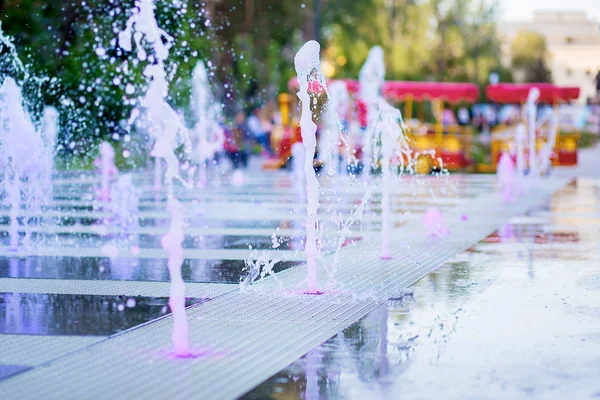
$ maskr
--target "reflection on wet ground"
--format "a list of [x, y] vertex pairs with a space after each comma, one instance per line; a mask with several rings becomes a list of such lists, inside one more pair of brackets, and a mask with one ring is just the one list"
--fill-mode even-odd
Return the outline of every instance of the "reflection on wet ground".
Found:
[[[516, 388], [509, 398], [545, 388], [515, 385], [505, 366], [514, 364], [526, 369], [532, 365], [510, 355], [513, 346], [525, 354], [538, 338], [544, 346], [532, 352], [526, 361], [539, 359], [549, 346], [581, 347], [578, 356], [589, 373], [596, 372], [589, 355], [600, 340], [588, 332], [600, 331], [591, 318], [599, 312], [578, 298], [573, 286], [592, 293], [598, 290], [600, 275], [574, 261], [600, 259], [597, 244], [599, 233], [593, 217], [584, 229], [578, 221], [599, 211], [597, 196], [592, 195], [585, 184], [565, 189], [535, 212], [505, 226], [501, 230], [420, 281], [409, 294], [374, 311], [251, 392], [247, 398], [359, 398], [438, 397], [440, 393], [451, 395], [457, 370], [468, 376], [459, 397], [480, 397], [488, 388], [479, 386], [477, 371], [483, 371], [484, 382]], [[163, 194], [142, 197], [138, 232], [98, 233], [105, 216], [89, 195], [92, 185], [58, 184], [56, 203], [30, 238], [34, 248], [38, 243], [48, 248], [62, 244], [62, 255], [36, 253], [23, 258], [4, 251], [0, 257], [0, 278], [28, 278], [28, 289], [35, 289], [36, 279], [105, 281], [108, 286], [118, 281], [169, 281], [166, 258], [97, 256], [103, 252], [84, 253], [82, 247], [95, 248], [110, 243], [162, 251], [160, 241], [168, 226]], [[288, 180], [279, 185], [271, 180], [256, 181], [239, 190], [221, 188], [218, 183], [204, 194], [182, 192], [182, 199], [193, 208], [205, 200], [204, 207], [189, 215], [184, 245], [186, 249], [218, 250], [187, 258], [181, 271], [186, 282], [230, 283], [234, 291], [246, 265], [244, 255], [232, 260], [235, 250], [294, 250], [303, 248], [303, 198], [289, 194]], [[65, 340], [69, 347], [58, 355], [87, 346], [73, 339], [92, 339], [139, 326], [168, 312], [166, 298], [92, 295], [91, 294], [0, 293], [0, 348], [9, 335], [18, 345], [23, 337], [36, 341], [49, 337]], [[489, 178], [464, 180], [459, 177], [453, 182], [433, 183], [413, 196], [408, 188], [398, 185], [405, 193], [394, 197], [396, 227], [413, 217], [413, 222], [431, 205], [450, 210], [466, 198], [490, 191], [494, 184]], [[380, 195], [374, 194], [362, 225], [345, 220], [361, 201], [360, 189], [352, 188], [340, 198], [323, 196], [323, 216], [331, 233], [346, 221], [352, 229], [345, 243], [349, 244], [379, 229]], [[38, 363], [0, 359], [0, 379]], [[548, 289], [558, 296], [551, 312], [559, 307], [573, 319], [563, 316], [547, 322], [543, 304], [549, 296]], [[579, 332], [568, 331], [575, 339], [553, 342], [559, 324], [580, 326]], [[297, 261], [278, 261], [275, 272], [299, 265]], [[7, 246], [6, 224], [0, 230], [0, 246]], [[5, 210], [0, 210], [0, 223], [8, 223]], [[566, 255], [564, 246], [578, 246]], [[585, 204], [585, 210], [573, 207], [573, 203]], [[464, 365], [460, 361], [467, 354], [470, 362]], [[581, 374], [574, 376], [588, 388]], [[325, 254], [330, 243], [321, 243]], [[558, 351], [553, 356], [558, 359], [565, 354]], [[490, 368], [499, 371], [497, 381]], [[557, 281], [566, 288], [552, 287]], [[188, 298], [188, 304], [202, 301]], [[151, 332], [155, 324], [146, 326]], [[51, 232], [54, 227], [63, 233]]]
[[26, 371], [30, 368], [29, 366], [13, 365], [0, 364], [0, 380], [1, 380], [17, 373]]
[[[243, 249], [268, 250], [273, 249], [275, 245], [278, 249], [297, 250], [303, 249], [303, 243], [306, 237], [302, 235], [293, 236], [275, 235], [277, 231], [273, 229], [273, 234], [260, 236], [198, 235], [185, 235], [182, 245], [184, 249]], [[30, 235], [31, 246], [39, 246], [46, 247], [50, 246], [63, 247], [99, 248], [106, 244], [120, 244], [127, 247], [134, 245], [142, 249], [161, 248], [161, 236], [148, 234], [126, 235], [101, 235], [89, 233], [39, 233], [35, 232]], [[336, 242], [335, 237], [323, 242], [322, 248], [326, 253]], [[0, 235], [0, 247], [9, 247], [10, 237], [6, 235]], [[360, 237], [350, 235], [346, 238], [348, 243], [360, 241]]]
[[[25, 293], [1, 293], [0, 300], [0, 334], [54, 335], [109, 336], [157, 318], [170, 312], [167, 298], [81, 295]], [[203, 299], [186, 299], [187, 306], [201, 302]]]
[[[399, 300], [386, 303], [245, 395], [247, 399], [318, 398], [414, 398], [418, 399], [435, 398], [455, 399], [474, 398], [600, 398], [600, 222], [592, 228], [564, 218], [564, 213], [581, 203], [600, 212], [600, 186], [593, 181], [582, 180], [555, 194], [549, 202], [519, 221], [514, 221], [421, 280]], [[561, 231], [553, 230], [552, 225], [561, 225]]]
[[[169, 281], [169, 275], [166, 259], [126, 259], [118, 258], [114, 259], [93, 257], [29, 257], [25, 258], [0, 258], [0, 278], [30, 278], [65, 279], [116, 280], [157, 281]], [[245, 265], [245, 260], [185, 260], [182, 269], [183, 279], [189, 282], [238, 283]], [[296, 261], [282, 261], [275, 264], [274, 271], [279, 272], [301, 263]]]

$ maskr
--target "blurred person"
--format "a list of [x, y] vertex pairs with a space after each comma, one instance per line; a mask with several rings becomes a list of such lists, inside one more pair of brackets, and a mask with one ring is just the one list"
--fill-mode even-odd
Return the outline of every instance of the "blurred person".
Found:
[[273, 102], [269, 102], [259, 111], [258, 115], [262, 129], [266, 134], [268, 139], [269, 147], [268, 152], [273, 153], [270, 151], [271, 137], [274, 127], [274, 115], [276, 111], [276, 107]]
[[461, 106], [458, 110], [457, 115], [459, 124], [463, 126], [468, 125], [470, 122], [470, 115], [468, 110], [465, 106]]
[[598, 98], [600, 98], [600, 70], [599, 70], [595, 78], [596, 88], [597, 93], [596, 96]]
[[451, 125], [455, 124], [455, 120], [453, 112], [449, 108], [445, 108], [442, 113], [442, 121], [443, 125]]
[[261, 115], [261, 109], [257, 108], [252, 111], [251, 115], [247, 118], [246, 123], [246, 127], [248, 132], [252, 137], [269, 155], [274, 155], [270, 146], [269, 133], [265, 128], [268, 128], [268, 126], [264, 126], [261, 122], [260, 113]]
[[224, 147], [228, 157], [231, 161], [235, 170], [242, 168], [247, 168], [247, 135], [248, 137], [245, 121], [245, 115], [242, 111], [235, 114], [233, 129], [225, 131], [226, 138]]

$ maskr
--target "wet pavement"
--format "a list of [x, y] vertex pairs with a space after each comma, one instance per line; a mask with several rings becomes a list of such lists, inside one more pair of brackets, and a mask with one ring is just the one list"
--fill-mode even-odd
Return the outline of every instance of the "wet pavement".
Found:
[[[556, 194], [525, 217], [513, 219], [498, 231], [421, 280], [400, 299], [388, 302], [245, 395], [247, 399], [285, 398], [330, 399], [382, 398], [397, 399], [534, 398], [579, 399], [600, 398], [600, 247], [600, 180], [581, 179]], [[581, 224], [579, 217], [587, 219], [587, 224]]]
[[[600, 199], [596, 182], [585, 180], [555, 194], [551, 201], [528, 215], [517, 219], [419, 281], [413, 290], [369, 314], [247, 394], [246, 398], [399, 398], [431, 398], [443, 390], [447, 398], [479, 397], [488, 388], [511, 397], [564, 393], [561, 384], [546, 384], [549, 374], [567, 374], [565, 368], [539, 372], [539, 384], [528, 386], [514, 380], [531, 374], [532, 363], [556, 363], [566, 352], [561, 345], [577, 347], [584, 367], [568, 372], [567, 387], [583, 384], [586, 396], [596, 394], [594, 385], [584, 379], [598, 372], [598, 338], [600, 312], [589, 304], [598, 304], [600, 252]], [[127, 331], [149, 332], [137, 335], [135, 352], [139, 365], [164, 364], [170, 335], [161, 333], [169, 313], [164, 287], [159, 294], [147, 288], [144, 295], [114, 294], [118, 284], [168, 283], [167, 259], [160, 248], [160, 238], [168, 228], [163, 195], [152, 196], [149, 181], [139, 176], [143, 192], [137, 226], [125, 231], [113, 227], [110, 213], [93, 201], [93, 177], [82, 175], [55, 181], [54, 204], [21, 240], [22, 253], [8, 250], [6, 210], [0, 210], [0, 350], [0, 392], [4, 382], [64, 365], [72, 371], [79, 357], [81, 369], [86, 369], [85, 353], [98, 352], [88, 363], [111, 360], [115, 353], [102, 349], [126, 342]], [[273, 271], [290, 275], [302, 268], [305, 206], [301, 197], [290, 188], [288, 175], [280, 174], [267, 177], [249, 176], [244, 188], [232, 188], [227, 180], [216, 181], [209, 191], [179, 193], [190, 210], [184, 243], [187, 252], [182, 271], [185, 282], [198, 284], [188, 299], [192, 330], [211, 337], [204, 324], [226, 326], [214, 338], [219, 339], [246, 324], [257, 329], [282, 327], [293, 333], [304, 326], [292, 315], [282, 315], [273, 324], [266, 315], [289, 306], [291, 310], [306, 301], [314, 308], [334, 309], [319, 298], [240, 294], [238, 283], [247, 273], [247, 261], [264, 252], [275, 262]], [[424, 211], [433, 205], [459, 219], [458, 207], [478, 200], [495, 189], [492, 177], [459, 177], [402, 181], [394, 187], [394, 228], [398, 228], [396, 241], [414, 234], [401, 229], [406, 225], [420, 226]], [[324, 186], [321, 220], [325, 230], [333, 234], [346, 221], [349, 232], [343, 241], [333, 235], [321, 244], [324, 256], [330, 256], [339, 244], [344, 251], [376, 242], [380, 227], [380, 196], [375, 192], [361, 222], [348, 222], [362, 199], [363, 186], [346, 183], [335, 195]], [[264, 298], [275, 303], [259, 315], [237, 299], [241, 297], [250, 303]], [[27, 291], [9, 291], [1, 285], [19, 280], [27, 280]], [[86, 290], [86, 282], [102, 283], [110, 295]], [[200, 359], [223, 371], [233, 358], [221, 356], [223, 363]], [[97, 371], [96, 379], [106, 379], [115, 371], [104, 366]], [[224, 300], [212, 311], [204, 306], [235, 292], [231, 301]], [[353, 301], [349, 308], [372, 303], [368, 296]], [[241, 329], [235, 343], [242, 341], [251, 331]], [[361, 277], [339, 275], [354, 285]], [[517, 366], [516, 374], [509, 373], [506, 364]], [[527, 363], [519, 359], [519, 352], [528, 354]], [[435, 241], [427, 246], [435, 254]]]
[[[0, 258], [0, 278], [65, 279], [149, 281], [158, 281], [169, 282], [167, 260], [126, 258], [90, 257], [53, 257], [34, 257], [6, 259]], [[190, 282], [197, 282], [238, 284], [244, 274], [245, 260], [188, 260], [183, 261], [182, 274], [185, 281]], [[302, 263], [298, 261], [280, 261], [274, 267], [274, 271], [279, 272]]]

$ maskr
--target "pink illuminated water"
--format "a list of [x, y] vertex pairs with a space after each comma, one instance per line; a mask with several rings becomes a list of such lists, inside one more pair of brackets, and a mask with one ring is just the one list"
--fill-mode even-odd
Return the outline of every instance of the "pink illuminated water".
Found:
[[509, 202], [515, 199], [517, 183], [517, 174], [512, 160], [508, 152], [504, 152], [501, 156], [497, 166], [497, 178], [500, 188], [502, 197], [505, 202]]
[[168, 267], [171, 281], [169, 303], [173, 317], [173, 328], [172, 332], [173, 354], [179, 357], [186, 357], [190, 356], [189, 333], [189, 329], [185, 306], [185, 283], [182, 278], [181, 267], [184, 260], [182, 243], [184, 238], [184, 217], [182, 204], [171, 195], [168, 200], [167, 207], [171, 217], [170, 231], [162, 237], [161, 244], [168, 254]]
[[[177, 180], [187, 187], [188, 183], [180, 177], [180, 164], [174, 149], [183, 144], [186, 155], [191, 154], [191, 145], [188, 132], [182, 117], [167, 102], [169, 86], [164, 62], [168, 57], [173, 40], [166, 32], [159, 28], [154, 13], [155, 6], [153, 0], [137, 0], [133, 13], [127, 22], [125, 30], [119, 34], [119, 45], [126, 51], [132, 51], [131, 41], [132, 37], [136, 43], [138, 59], [142, 61], [146, 60], [147, 55], [141, 42], [142, 36], [151, 45], [156, 63], [148, 63], [144, 69], [144, 74], [149, 80], [149, 86], [145, 96], [140, 101], [140, 108], [144, 110], [144, 117], [148, 124], [150, 136], [154, 139], [151, 155], [156, 158], [156, 172], [160, 168], [163, 159], [166, 165], [165, 178], [168, 189], [168, 197], [167, 208], [171, 218], [170, 230], [161, 240], [163, 247], [168, 252], [168, 264], [171, 280], [169, 304], [171, 308], [173, 320], [173, 329], [172, 333], [173, 353], [176, 357], [190, 357], [188, 324], [185, 303], [185, 284], [182, 278], [181, 271], [183, 260], [184, 215], [181, 203], [174, 197], [173, 182]], [[139, 110], [129, 121], [141, 117]], [[161, 183], [157, 174], [156, 184]]]
[[244, 171], [237, 169], [232, 173], [231, 181], [233, 186], [238, 188], [243, 186], [245, 181]]
[[436, 237], [440, 237], [445, 236], [450, 234], [450, 231], [446, 225], [444, 217], [442, 213], [438, 208], [434, 207], [429, 207], [425, 213], [423, 219], [424, 224], [428, 231], [429, 236]]

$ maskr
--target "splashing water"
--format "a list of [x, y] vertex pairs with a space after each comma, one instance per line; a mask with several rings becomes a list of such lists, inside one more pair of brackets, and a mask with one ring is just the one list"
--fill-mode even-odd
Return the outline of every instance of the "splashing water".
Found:
[[525, 175], [526, 164], [525, 157], [525, 143], [526, 137], [525, 126], [522, 124], [518, 124], [516, 128], [515, 139], [516, 163], [517, 175], [519, 179], [523, 179]]
[[[173, 187], [175, 179], [187, 187], [187, 183], [181, 178], [179, 161], [174, 149], [183, 144], [188, 157], [191, 151], [189, 135], [182, 118], [166, 101], [169, 90], [164, 62], [168, 56], [173, 40], [166, 32], [159, 28], [154, 13], [155, 6], [153, 0], [138, 0], [132, 15], [127, 22], [125, 30], [119, 34], [119, 44], [124, 51], [131, 51], [131, 35], [136, 42], [138, 59], [142, 61], [147, 59], [156, 63], [147, 65], [144, 70], [144, 75], [151, 81], [146, 94], [140, 101], [141, 108], [145, 111], [145, 118], [149, 125], [150, 134], [155, 140], [151, 153], [158, 163], [160, 159], [164, 160], [166, 165], [165, 179], [167, 183], [168, 192], [167, 209], [171, 217], [170, 231], [162, 238], [162, 244], [168, 255], [168, 266], [171, 279], [169, 304], [173, 315], [173, 327], [172, 338], [174, 355], [178, 357], [190, 357], [188, 324], [185, 306], [185, 285], [180, 271], [183, 263], [184, 214], [182, 205], [175, 197]], [[142, 36], [151, 45], [154, 54], [148, 57], [141, 44]], [[132, 115], [130, 120], [138, 118], [139, 114]]]
[[112, 180], [118, 176], [118, 170], [114, 163], [115, 156], [115, 152], [110, 143], [103, 141], [99, 147], [99, 157], [95, 160], [94, 164], [100, 168], [101, 178], [101, 185], [97, 192], [97, 199], [101, 201], [107, 201], [111, 200], [111, 192], [110, 188]]
[[[155, 5], [153, 0], [136, 0], [132, 14], [126, 24], [126, 28], [118, 34], [118, 43], [121, 48], [128, 52], [132, 52], [132, 37], [135, 42], [137, 50], [137, 58], [141, 61], [145, 61], [148, 57], [146, 52], [142, 43], [142, 37], [150, 44], [154, 52], [154, 56], [159, 62], [166, 60], [169, 54], [169, 50], [173, 42], [173, 38], [163, 30], [159, 28], [155, 15]], [[133, 33], [135, 28], [136, 34]]]
[[385, 65], [383, 62], [384, 55], [382, 47], [375, 46], [370, 49], [366, 60], [359, 73], [360, 93], [360, 99], [367, 105], [367, 125], [366, 129], [363, 133], [362, 154], [363, 171], [365, 179], [370, 174], [373, 161], [373, 145], [374, 127], [377, 116], [377, 104], [379, 101], [385, 78]]
[[434, 207], [429, 207], [425, 213], [423, 219], [424, 224], [428, 232], [430, 237], [441, 237], [451, 234], [445, 223], [444, 217], [442, 213], [438, 208]]
[[194, 136], [193, 140], [193, 152], [199, 163], [199, 184], [201, 187], [206, 185], [206, 169], [208, 161], [212, 159], [223, 147], [225, 139], [223, 131], [218, 121], [221, 117], [220, 106], [213, 101], [209, 88], [208, 75], [204, 63], [199, 61], [193, 71], [192, 82], [192, 107], [195, 113], [196, 123], [192, 132]]
[[124, 174], [118, 178], [117, 182], [113, 186], [111, 202], [114, 218], [114, 224], [120, 228], [121, 232], [126, 233], [136, 230], [139, 226], [139, 204], [140, 192], [134, 184], [132, 174]]
[[52, 173], [54, 170], [54, 158], [56, 154], [56, 144], [59, 127], [59, 121], [60, 115], [56, 108], [50, 106], [44, 107], [42, 125], [42, 131], [41, 131], [45, 149], [47, 149], [44, 154], [45, 156], [44, 162], [45, 166], [46, 177], [43, 183], [47, 183], [48, 193], [51, 193], [51, 185]]
[[550, 112], [548, 131], [548, 136], [547, 141], [541, 149], [540, 152], [539, 157], [540, 173], [547, 174], [549, 173], [551, 165], [551, 159], [556, 141], [556, 138], [558, 130], [558, 115], [554, 112]]
[[[381, 91], [384, 84], [385, 74], [384, 53], [380, 47], [375, 46], [370, 51], [367, 59], [361, 70], [361, 95], [367, 105], [368, 125], [365, 135], [365, 145], [369, 154], [364, 161], [367, 168], [366, 177], [374, 160], [381, 160], [382, 180], [381, 184], [382, 196], [382, 208], [381, 219], [382, 229], [381, 236], [380, 255], [383, 260], [391, 258], [390, 248], [391, 222], [390, 182], [391, 178], [391, 161], [394, 156], [399, 160], [401, 173], [409, 165], [413, 154], [404, 136], [405, 127], [400, 111], [390, 105], [382, 98]], [[405, 159], [409, 161], [405, 164]]]
[[161, 244], [168, 254], [168, 267], [171, 281], [170, 290], [169, 305], [173, 314], [173, 329], [172, 333], [173, 351], [176, 356], [181, 357], [186, 357], [191, 356], [189, 342], [189, 329], [185, 306], [185, 283], [182, 277], [181, 267], [184, 260], [182, 243], [184, 239], [184, 214], [182, 204], [172, 196], [170, 196], [167, 203], [167, 207], [171, 217], [171, 222], [169, 232], [161, 238]]
[[233, 171], [231, 179], [231, 182], [234, 187], [239, 188], [243, 186], [245, 182], [245, 176], [243, 171], [239, 169], [237, 169]]
[[[267, 276], [270, 276], [281, 286], [275, 273], [274, 269], [275, 265], [281, 260], [275, 259], [271, 259], [269, 253], [265, 251], [259, 252], [256, 250], [252, 250], [249, 256], [245, 261], [245, 267], [243, 271], [247, 273], [246, 277], [240, 278], [240, 291], [247, 291], [252, 283]], [[275, 242], [273, 246], [275, 248], [279, 246], [278, 242]]]
[[[160, 189], [160, 179], [161, 159], [165, 160], [166, 166], [165, 178], [168, 183], [175, 179], [186, 185], [179, 173], [179, 163], [174, 151], [182, 143], [187, 154], [191, 152], [188, 132], [182, 117], [167, 103], [166, 99], [169, 89], [164, 62], [167, 58], [174, 39], [163, 30], [159, 28], [154, 14], [155, 6], [153, 0], [138, 0], [135, 4], [134, 10], [127, 22], [125, 30], [119, 33], [119, 46], [126, 51], [132, 51], [131, 39], [134, 39], [137, 49], [137, 57], [141, 62], [147, 59], [153, 63], [146, 66], [143, 73], [150, 81], [146, 94], [140, 101], [140, 108], [145, 111], [145, 121], [148, 125], [149, 134], [155, 141], [150, 155], [155, 157], [155, 188]], [[153, 49], [153, 54], [149, 58], [144, 49], [141, 40], [143, 36]], [[129, 124], [141, 117], [140, 112], [133, 112]]]
[[331, 176], [338, 174], [340, 170], [340, 149], [342, 128], [341, 128], [338, 116], [345, 114], [350, 101], [348, 91], [345, 83], [337, 81], [332, 83], [329, 88], [329, 95], [325, 125], [323, 133], [319, 139], [319, 153], [321, 161], [325, 162], [327, 174]]
[[[558, 117], [555, 112], [549, 111], [538, 123], [537, 104], [540, 94], [539, 89], [534, 87], [529, 92], [525, 107], [527, 118], [527, 127], [529, 160], [529, 177], [533, 179], [538, 178], [543, 174], [548, 174], [551, 166], [551, 159], [556, 141], [556, 137], [558, 130]], [[538, 153], [536, 143], [536, 135], [538, 130], [541, 130], [542, 125], [547, 122], [548, 124], [547, 140]], [[517, 147], [519, 147], [521, 142], [524, 128], [517, 126], [516, 139]], [[518, 175], [521, 176], [521, 168], [519, 165], [519, 159], [517, 159], [517, 167]], [[517, 157], [519, 157], [520, 152], [518, 148], [517, 153]]]
[[321, 87], [325, 87], [325, 80], [321, 69], [319, 56], [320, 46], [318, 42], [312, 40], [305, 43], [295, 56], [294, 63], [300, 89], [297, 95], [301, 102], [301, 111], [300, 124], [302, 140], [305, 151], [304, 160], [304, 171], [306, 182], [307, 211], [305, 252], [306, 250], [308, 271], [307, 278], [307, 294], [319, 294], [316, 281], [317, 277], [318, 237], [318, 225], [317, 216], [319, 205], [319, 185], [313, 165], [316, 148], [316, 133], [317, 127], [313, 120], [314, 116], [311, 110], [311, 100], [308, 92], [308, 88], [311, 81], [317, 81]]
[[[18, 56], [16, 48], [14, 45], [11, 37], [3, 34], [2, 25], [0, 20], [0, 49], [2, 49], [2, 53], [4, 56], [5, 50], [3, 49], [7, 49], [8, 59], [12, 67], [15, 72], [23, 75], [23, 79], [26, 80], [30, 78], [30, 75], [28, 70]], [[3, 73], [6, 71], [2, 71]]]
[[[52, 169], [52, 158], [54, 141], [50, 140], [45, 141], [40, 133], [36, 131], [35, 127], [28, 113], [23, 106], [23, 99], [20, 88], [14, 79], [6, 77], [0, 89], [0, 166], [2, 179], [3, 191], [11, 207], [9, 232], [11, 249], [16, 250], [19, 244], [19, 222], [18, 218], [22, 207], [27, 211], [38, 211], [43, 203], [48, 200], [51, 193], [47, 189], [50, 184]], [[29, 226], [31, 221], [24, 218], [22, 222], [25, 227], [26, 241], [30, 234]]]
[[190, 143], [188, 131], [181, 116], [165, 101], [168, 94], [168, 86], [164, 65], [160, 64], [146, 66], [145, 74], [152, 79], [148, 91], [140, 102], [145, 112], [145, 117], [151, 125], [150, 132], [155, 141], [150, 154], [153, 157], [157, 158], [156, 163], [160, 163], [160, 159], [164, 160], [166, 166], [165, 177], [168, 187], [169, 193], [172, 193], [172, 181], [177, 180], [185, 186], [189, 186], [180, 175], [180, 164], [174, 149], [183, 144], [186, 154], [190, 154]]
[[508, 152], [503, 152], [499, 160], [497, 167], [497, 178], [500, 188], [502, 197], [505, 202], [509, 202], [515, 199], [515, 191], [517, 180], [517, 173], [510, 155]]

